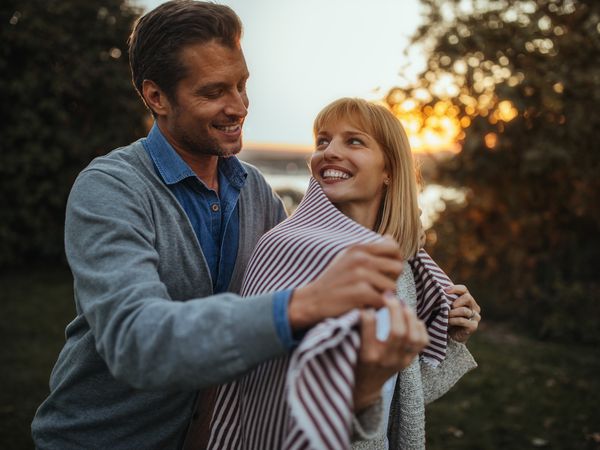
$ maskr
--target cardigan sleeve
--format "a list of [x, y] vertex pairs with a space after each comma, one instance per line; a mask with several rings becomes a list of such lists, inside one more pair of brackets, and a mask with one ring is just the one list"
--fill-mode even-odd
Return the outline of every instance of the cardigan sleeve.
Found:
[[457, 342], [449, 338], [446, 357], [435, 369], [425, 362], [421, 362], [421, 369], [423, 389], [425, 404], [428, 404], [436, 400], [452, 388], [463, 375], [477, 367], [477, 364], [465, 344]]
[[375, 438], [381, 434], [380, 432], [383, 422], [383, 401], [381, 396], [378, 401], [372, 405], [357, 413], [353, 414], [352, 419], [352, 434], [351, 439], [353, 443], [353, 448], [361, 441], [369, 441]]
[[197, 389], [231, 380], [262, 362], [285, 354], [285, 350], [277, 336], [273, 319], [273, 295], [262, 295], [247, 301], [231, 293], [174, 301], [159, 274], [159, 265], [164, 264], [156, 248], [157, 234], [149, 205], [144, 203], [144, 194], [115, 175], [98, 170], [89, 170], [82, 173], [75, 184], [68, 201], [65, 230], [65, 245], [67, 257], [73, 274], [78, 316], [83, 316], [93, 336], [96, 350], [114, 377], [137, 389]]

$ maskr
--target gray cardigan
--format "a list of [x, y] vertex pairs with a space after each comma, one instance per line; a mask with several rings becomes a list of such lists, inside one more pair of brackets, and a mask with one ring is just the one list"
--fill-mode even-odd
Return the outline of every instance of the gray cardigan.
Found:
[[[32, 434], [37, 448], [169, 449], [181, 447], [197, 389], [229, 381], [262, 362], [286, 354], [274, 328], [271, 295], [258, 296], [249, 301], [232, 294], [213, 295], [210, 274], [199, 244], [184, 210], [159, 177], [141, 142], [137, 142], [94, 160], [77, 178], [67, 204], [65, 235], [66, 254], [73, 274], [77, 317], [66, 328], [66, 342], [51, 375], [49, 396], [39, 408], [32, 424]], [[249, 256], [261, 235], [285, 218], [284, 207], [255, 167], [243, 164], [249, 175], [239, 199], [240, 234], [237, 260], [230, 286], [230, 292], [238, 292]]]
[[[387, 431], [382, 429], [377, 433], [373, 433], [370, 440], [355, 441], [352, 446], [352, 450], [425, 450], [426, 439], [425, 432], [425, 405], [437, 399], [448, 391], [463, 375], [478, 366], [465, 345], [449, 339], [446, 356], [444, 360], [438, 367], [434, 368], [416, 358], [410, 365], [399, 373], [396, 382], [389, 415]], [[397, 295], [413, 308], [416, 308], [416, 291], [414, 277], [409, 265], [405, 263], [404, 270], [397, 283]]]

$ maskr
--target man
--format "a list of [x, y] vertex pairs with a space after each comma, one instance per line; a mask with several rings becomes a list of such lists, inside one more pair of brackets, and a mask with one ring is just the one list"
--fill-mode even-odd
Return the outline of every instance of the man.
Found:
[[256, 169], [234, 158], [242, 146], [242, 128], [248, 105], [245, 83], [249, 75], [240, 45], [241, 23], [233, 11], [222, 5], [189, 1], [176, 1], [163, 4], [137, 21], [130, 39], [130, 61], [134, 85], [156, 120], [148, 137], [93, 161], [76, 179], [67, 206], [65, 233], [66, 254], [73, 274], [77, 317], [66, 327], [66, 342], [51, 375], [49, 395], [37, 412], [31, 428], [37, 448], [181, 448], [196, 400], [198, 413], [210, 411], [210, 398], [203, 389], [234, 379], [263, 361], [283, 355], [295, 345], [293, 336], [327, 317], [337, 316], [357, 307], [382, 307], [385, 291], [393, 291], [402, 266], [397, 245], [391, 241], [353, 248], [332, 262], [320, 278], [302, 288], [243, 299], [231, 292], [238, 292], [249, 255], [261, 235], [286, 217], [281, 203]]

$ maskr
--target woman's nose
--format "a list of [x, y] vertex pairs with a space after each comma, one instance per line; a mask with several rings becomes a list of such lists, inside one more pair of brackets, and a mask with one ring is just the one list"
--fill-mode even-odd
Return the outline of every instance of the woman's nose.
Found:
[[341, 157], [340, 149], [339, 147], [339, 143], [335, 139], [330, 141], [330, 142], [326, 148], [323, 153], [324, 159], [328, 160], [335, 159], [340, 159]]

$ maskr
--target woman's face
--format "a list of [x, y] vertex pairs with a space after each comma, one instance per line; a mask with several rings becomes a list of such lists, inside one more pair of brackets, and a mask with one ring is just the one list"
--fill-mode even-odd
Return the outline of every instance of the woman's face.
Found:
[[386, 169], [383, 152], [377, 142], [368, 134], [351, 125], [346, 120], [335, 123], [326, 124], [323, 128], [319, 129], [316, 138], [316, 147], [310, 162], [312, 175], [318, 182], [331, 202], [342, 212], [368, 228], [373, 228], [383, 196], [385, 179], [389, 178], [389, 174]]

